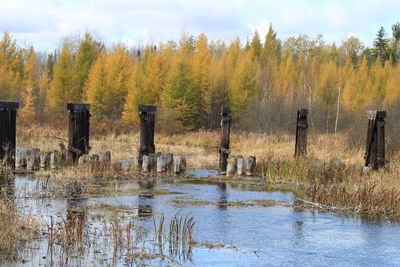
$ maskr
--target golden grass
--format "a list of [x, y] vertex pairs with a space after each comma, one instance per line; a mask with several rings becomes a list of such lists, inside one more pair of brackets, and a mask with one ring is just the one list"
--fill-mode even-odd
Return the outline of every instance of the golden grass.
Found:
[[[188, 168], [195, 168], [207, 167], [212, 168], [217, 168], [219, 159], [218, 150], [220, 139], [220, 133], [217, 131], [196, 131], [173, 135], [160, 135], [156, 134], [155, 139], [156, 151], [164, 153], [174, 153], [174, 155], [192, 155], [193, 159], [188, 159]], [[294, 136], [284, 133], [271, 135], [260, 133], [231, 133], [231, 150], [233, 155], [239, 155], [248, 156], [253, 155], [260, 159], [265, 158], [271, 155], [281, 158], [289, 158], [293, 157], [294, 149]], [[346, 144], [347, 136], [344, 132], [339, 134], [310, 134], [308, 138], [308, 147], [309, 157], [316, 158], [327, 161], [335, 157], [342, 158], [346, 164], [355, 164], [362, 165], [364, 152], [363, 148], [349, 148]], [[137, 130], [129, 134], [120, 134], [110, 133], [107, 135], [92, 135], [90, 138], [91, 154], [103, 153], [106, 151], [111, 151], [112, 159], [117, 160], [129, 159], [138, 154], [139, 138], [139, 134]], [[43, 151], [51, 151], [59, 148], [58, 144], [61, 142], [59, 138], [67, 140], [67, 128], [63, 131], [51, 128], [50, 126], [39, 126], [32, 125], [28, 126], [20, 126], [17, 135], [17, 146], [28, 148], [39, 148]], [[400, 160], [400, 152], [394, 156], [396, 160]]]
[[17, 211], [12, 200], [13, 199], [0, 198], [0, 255], [2, 259], [9, 260], [14, 260], [17, 256], [17, 250], [20, 245], [24, 242], [32, 240], [39, 234], [40, 227], [40, 223], [38, 218], [27, 215], [23, 216], [20, 216]]

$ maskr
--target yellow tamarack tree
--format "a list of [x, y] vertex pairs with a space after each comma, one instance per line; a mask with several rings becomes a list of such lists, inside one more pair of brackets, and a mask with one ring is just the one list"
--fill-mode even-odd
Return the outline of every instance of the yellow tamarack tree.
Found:
[[22, 96], [23, 102], [22, 107], [20, 111], [21, 117], [27, 122], [33, 122], [37, 117], [37, 105], [38, 83], [39, 76], [38, 72], [36, 54], [32, 46], [28, 52], [27, 58], [27, 62], [25, 66], [25, 73], [26, 77], [25, 82], [25, 89]]
[[256, 67], [252, 64], [251, 53], [241, 53], [243, 54], [239, 57], [237, 65], [230, 82], [230, 97], [231, 107], [232, 113], [234, 117], [238, 117], [240, 111], [244, 109], [249, 102], [255, 97], [256, 93], [256, 86], [255, 75]]
[[65, 104], [68, 102], [77, 102], [81, 100], [78, 87], [74, 84], [74, 61], [73, 56], [72, 45], [69, 41], [64, 41], [62, 49], [59, 58], [54, 68], [53, 79], [50, 85], [50, 89], [48, 93], [48, 103], [51, 113], [55, 115], [61, 115], [65, 110]]
[[19, 100], [25, 86], [24, 81], [24, 51], [17, 47], [15, 39], [13, 39], [10, 33], [4, 32], [2, 39], [0, 41], [0, 99], [7, 100]]
[[119, 119], [122, 115], [126, 97], [131, 85], [132, 73], [134, 69], [134, 64], [132, 59], [124, 45], [118, 44], [113, 51], [103, 53], [96, 61], [89, 73], [85, 88], [86, 95], [86, 99], [91, 105], [91, 112], [96, 119], [108, 118], [111, 119]]
[[202, 97], [203, 97], [204, 109], [206, 111], [206, 115], [210, 113], [212, 97], [212, 92], [210, 88], [210, 76], [211, 52], [209, 51], [207, 38], [204, 34], [200, 34], [195, 42], [195, 50], [193, 54], [193, 68], [194, 78], [197, 84]]
[[45, 107], [47, 107], [47, 95], [50, 88], [50, 84], [49, 73], [47, 66], [46, 65], [42, 71], [39, 81], [39, 90], [37, 99], [37, 103], [38, 119], [43, 122], [46, 117], [47, 113], [47, 111]]
[[[244, 45], [238, 38], [230, 42], [222, 40], [209, 41], [204, 33], [195, 37], [185, 32], [179, 42], [169, 41], [164, 43], [128, 48], [123, 43], [108, 48], [95, 40], [89, 32], [81, 39], [64, 41], [60, 49], [49, 54], [39, 53], [33, 65], [32, 49], [20, 48], [9, 33], [4, 33], [0, 41], [0, 101], [18, 101], [22, 103], [21, 114], [29, 120], [39, 117], [43, 122], [45, 110], [49, 116], [65, 116], [65, 102], [87, 101], [92, 104], [92, 113], [95, 119], [122, 119], [129, 122], [137, 120], [137, 105], [142, 104], [158, 104], [161, 118], [176, 119], [176, 125], [183, 125], [188, 129], [206, 128], [215, 129], [219, 127], [221, 105], [230, 105], [234, 117], [240, 121], [240, 127], [249, 127], [255, 130], [271, 129], [268, 125], [279, 124], [280, 129], [288, 130], [298, 108], [308, 108], [310, 125], [316, 129], [328, 131], [345, 129], [352, 118], [351, 113], [362, 113], [367, 109], [394, 109], [399, 105], [400, 59], [397, 34], [386, 46], [375, 42], [373, 47], [367, 49], [357, 37], [350, 37], [339, 45], [325, 43], [322, 36], [310, 37], [304, 34], [281, 41], [271, 25], [266, 36], [260, 36], [257, 31]], [[246, 125], [241, 118], [249, 116], [251, 111], [265, 115], [252, 125]]]
[[330, 60], [322, 64], [321, 69], [321, 73], [319, 79], [317, 91], [317, 96], [319, 101], [323, 106], [325, 113], [325, 124], [326, 132], [329, 132], [334, 118], [335, 110], [335, 105], [337, 101], [339, 89], [338, 84], [338, 74], [337, 67], [334, 61]]
[[139, 118], [138, 115], [138, 104], [150, 104], [146, 102], [142, 102], [141, 94], [142, 94], [141, 84], [142, 74], [140, 71], [140, 66], [139, 62], [135, 62], [132, 73], [130, 79], [128, 91], [126, 99], [124, 106], [124, 110], [122, 114], [122, 119], [126, 122], [137, 122]]

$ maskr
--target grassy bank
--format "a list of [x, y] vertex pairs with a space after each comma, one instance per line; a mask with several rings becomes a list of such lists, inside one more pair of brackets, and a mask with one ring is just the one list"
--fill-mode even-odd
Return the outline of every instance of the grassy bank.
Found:
[[334, 211], [348, 213], [354, 213], [371, 217], [392, 219], [396, 220], [400, 219], [400, 185], [398, 179], [400, 172], [399, 167], [386, 168], [379, 171], [365, 173], [363, 169], [360, 165], [345, 165], [336, 159], [324, 162], [314, 158], [290, 159], [281, 159], [270, 157], [258, 162], [258, 171], [268, 177], [268, 181], [283, 182], [291, 182], [297, 184], [297, 198], [301, 200], [301, 205], [328, 211]]

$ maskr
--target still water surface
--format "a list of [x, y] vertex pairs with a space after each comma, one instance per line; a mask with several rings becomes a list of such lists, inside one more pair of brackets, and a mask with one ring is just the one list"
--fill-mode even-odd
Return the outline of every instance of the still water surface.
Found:
[[[108, 196], [95, 196], [83, 199], [73, 200], [46, 198], [37, 198], [33, 193], [37, 188], [37, 181], [24, 176], [17, 176], [13, 186], [16, 197], [15, 204], [22, 213], [31, 213], [39, 215], [48, 223], [65, 222], [70, 209], [84, 210], [85, 230], [89, 237], [89, 241], [79, 253], [67, 251], [58, 245], [49, 246], [49, 240], [46, 236], [28, 245], [20, 253], [20, 260], [1, 266], [132, 266], [147, 264], [153, 266], [175, 265], [182, 266], [312, 266], [400, 266], [400, 225], [384, 221], [375, 221], [349, 217], [344, 217], [307, 210], [300, 210], [290, 205], [296, 200], [292, 192], [272, 191], [247, 185], [238, 185], [226, 183], [203, 183], [200, 176], [205, 176], [214, 172], [201, 171], [192, 173], [196, 176], [193, 180], [164, 182], [150, 181], [125, 183], [118, 188], [146, 189], [146, 194], [127, 193]], [[120, 224], [132, 222], [137, 229], [131, 234], [137, 252], [141, 246], [143, 251], [150, 254], [159, 253], [157, 246], [151, 240], [155, 239], [154, 222], [159, 222], [161, 215], [165, 216], [166, 229], [170, 219], [176, 214], [184, 216], [193, 216], [196, 222], [193, 235], [197, 243], [215, 244], [215, 246], [198, 245], [193, 247], [189, 257], [184, 256], [150, 259], [140, 261], [129, 258], [130, 250], [115, 248], [115, 242], [108, 233], [117, 219]], [[271, 200], [272, 205], [255, 205], [259, 201]], [[165, 193], [152, 195], [153, 191]], [[33, 197], [26, 198], [27, 194]]]

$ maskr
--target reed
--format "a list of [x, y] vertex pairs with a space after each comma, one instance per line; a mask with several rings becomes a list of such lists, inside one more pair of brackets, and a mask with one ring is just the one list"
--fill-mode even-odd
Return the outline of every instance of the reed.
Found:
[[155, 233], [155, 240], [159, 247], [164, 248], [167, 243], [168, 245], [168, 251], [171, 256], [180, 258], [184, 260], [190, 259], [192, 255], [192, 248], [196, 243], [193, 238], [193, 231], [196, 224], [194, 217], [185, 216], [181, 216], [177, 213], [169, 222], [168, 230], [166, 233], [164, 227], [164, 223], [165, 219], [163, 215], [160, 216], [158, 224], [156, 222], [153, 218]]
[[400, 171], [398, 168], [390, 169], [386, 169], [376, 172], [364, 172], [362, 166], [356, 165], [346, 165], [338, 159], [334, 159], [326, 162], [313, 158], [291, 158], [281, 159], [270, 155], [265, 159], [258, 160], [258, 171], [268, 182], [287, 182], [296, 184], [298, 189], [296, 193], [298, 198], [305, 204], [325, 210], [344, 211], [369, 216], [400, 220], [400, 186], [398, 182]]
[[12, 199], [0, 198], [0, 263], [2, 259], [6, 261], [17, 259], [18, 253], [18, 249], [24, 246], [25, 242], [31, 241], [37, 237], [40, 231], [41, 224], [39, 218], [29, 215], [20, 215], [15, 207]]

